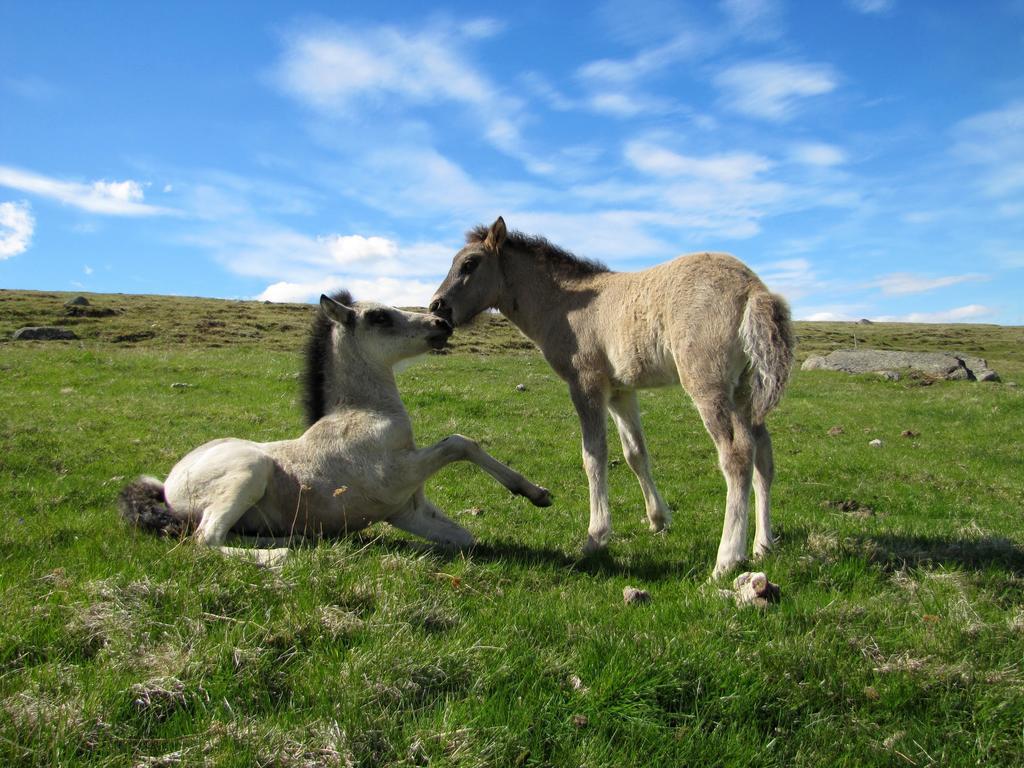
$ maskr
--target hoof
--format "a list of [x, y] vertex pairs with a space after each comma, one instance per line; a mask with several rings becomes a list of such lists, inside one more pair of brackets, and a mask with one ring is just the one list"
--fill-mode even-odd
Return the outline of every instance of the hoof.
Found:
[[667, 509], [663, 510], [656, 510], [653, 514], [648, 513], [647, 517], [650, 531], [657, 533], [665, 531], [670, 527], [672, 519], [671, 511]]
[[592, 535], [588, 535], [587, 539], [582, 548], [582, 556], [587, 557], [596, 554], [605, 550], [608, 542], [608, 535], [596, 537]]
[[759, 560], [769, 555], [774, 550], [775, 546], [778, 542], [778, 538], [773, 538], [768, 541], [761, 543], [755, 543], [753, 554], [753, 560]]
[[744, 559], [739, 559], [732, 562], [720, 564], [717, 563], [708, 581], [712, 583], [719, 581], [730, 573], [736, 568], [745, 562]]
[[435, 546], [447, 550], [464, 550], [472, 548], [476, 543], [476, 539], [471, 535], [467, 534], [464, 536], [453, 536], [440, 538], [432, 541]]
[[533, 495], [529, 497], [531, 502], [538, 507], [547, 507], [552, 505], [552, 497], [548, 489], [538, 486], [538, 490]]

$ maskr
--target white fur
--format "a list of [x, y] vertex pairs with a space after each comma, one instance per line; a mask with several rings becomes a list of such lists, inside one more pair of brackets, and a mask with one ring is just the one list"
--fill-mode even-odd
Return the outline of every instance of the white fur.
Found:
[[[295, 440], [261, 443], [235, 438], [216, 439], [193, 450], [173, 467], [164, 485], [164, 496], [173, 515], [197, 523], [196, 538], [205, 545], [220, 546], [229, 532], [286, 537], [301, 537], [344, 534], [381, 520], [445, 546], [465, 547], [474, 543], [470, 532], [448, 518], [424, 496], [424, 481], [451, 461], [473, 461], [512, 492], [526, 496], [536, 505], [550, 505], [549, 493], [490, 456], [472, 440], [455, 434], [425, 449], [415, 447], [411, 423], [398, 392], [392, 370], [399, 362], [426, 353], [440, 331], [438, 318], [376, 305], [346, 307], [324, 297], [321, 310], [332, 319], [332, 357], [326, 384], [328, 413]], [[394, 324], [384, 329], [371, 325], [365, 316], [372, 309], [390, 311]]]

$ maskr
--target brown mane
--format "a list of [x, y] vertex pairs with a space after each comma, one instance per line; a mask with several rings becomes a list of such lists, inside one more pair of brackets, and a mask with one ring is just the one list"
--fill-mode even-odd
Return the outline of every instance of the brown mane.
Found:
[[[506, 236], [504, 247], [527, 253], [542, 263], [551, 267], [568, 276], [582, 276], [610, 272], [609, 268], [600, 261], [577, 256], [553, 244], [544, 237], [527, 235], [518, 231], [509, 231]], [[479, 225], [466, 233], [466, 244], [483, 242], [487, 237], [488, 226]]]

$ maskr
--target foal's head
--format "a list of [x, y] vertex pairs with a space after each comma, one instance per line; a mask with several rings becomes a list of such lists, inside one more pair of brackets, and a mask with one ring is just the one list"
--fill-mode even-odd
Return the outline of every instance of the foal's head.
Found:
[[320, 299], [321, 314], [338, 330], [335, 338], [338, 344], [357, 348], [363, 359], [390, 367], [401, 361], [424, 353], [431, 349], [442, 349], [453, 331], [447, 320], [434, 315], [405, 311], [385, 305], [369, 302], [352, 302], [349, 297], [344, 295], [333, 298], [323, 294]]
[[389, 306], [365, 302], [355, 303], [347, 292], [338, 292], [332, 298], [322, 294], [318, 311], [306, 346], [305, 367], [303, 378], [303, 402], [307, 423], [311, 425], [327, 413], [329, 391], [338, 379], [337, 372], [341, 367], [358, 376], [374, 377], [373, 368], [390, 368], [401, 361], [444, 346], [453, 331], [450, 324], [442, 318], [421, 313], [406, 312]]
[[429, 307], [430, 311], [456, 325], [466, 322], [497, 303], [502, 285], [500, 254], [507, 232], [503, 218], [499, 217], [488, 229], [482, 238], [471, 237], [467, 243], [454, 257], [450, 271], [435, 293]]

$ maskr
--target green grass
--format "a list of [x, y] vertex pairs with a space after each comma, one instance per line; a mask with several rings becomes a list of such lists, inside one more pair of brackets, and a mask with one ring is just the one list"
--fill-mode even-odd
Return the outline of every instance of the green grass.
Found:
[[[616, 535], [608, 555], [579, 562], [587, 515], [587, 489], [579, 455], [579, 428], [564, 387], [534, 350], [496, 317], [463, 334], [451, 355], [430, 357], [399, 378], [421, 444], [458, 430], [554, 493], [555, 506], [536, 510], [469, 465], [453, 465], [430, 481], [428, 495], [475, 533], [481, 545], [466, 555], [437, 552], [382, 524], [357, 537], [294, 551], [279, 574], [182, 543], [134, 534], [118, 522], [112, 499], [127, 479], [141, 472], [163, 475], [190, 447], [224, 434], [262, 440], [295, 436], [301, 430], [295, 376], [309, 308], [166, 297], [89, 297], [122, 313], [76, 321], [82, 342], [0, 344], [0, 765], [167, 765], [712, 766], [1019, 765], [1024, 763], [1024, 464], [1020, 452], [1024, 394], [1005, 384], [894, 382], [822, 372], [797, 373], [771, 424], [776, 450], [775, 522], [781, 546], [761, 567], [782, 587], [782, 602], [765, 611], [739, 609], [704, 586], [721, 532], [724, 489], [710, 441], [683, 392], [669, 389], [641, 393], [656, 479], [676, 518], [667, 537], [647, 532], [639, 489], [615, 445], [609, 481]], [[1019, 327], [802, 324], [802, 353], [833, 348], [855, 332], [861, 344], [981, 353], [1010, 382], [1024, 372], [1024, 338]], [[65, 295], [0, 291], [0, 331], [60, 321]], [[651, 591], [650, 604], [625, 607], [620, 593], [627, 584]]]

